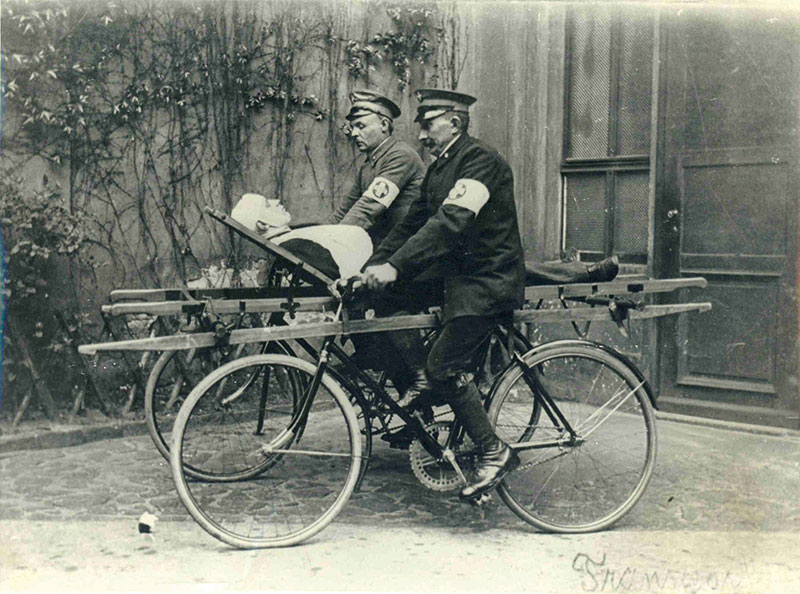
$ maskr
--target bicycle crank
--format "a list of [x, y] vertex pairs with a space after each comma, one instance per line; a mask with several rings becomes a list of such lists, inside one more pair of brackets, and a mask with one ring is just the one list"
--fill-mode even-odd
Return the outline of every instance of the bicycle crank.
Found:
[[[453, 491], [461, 488], [463, 483], [457, 472], [450, 463], [443, 459], [437, 460], [426, 451], [419, 440], [415, 437], [409, 448], [409, 455], [411, 468], [414, 475], [421, 484], [434, 491], [441, 492]], [[464, 474], [471, 472], [474, 464], [474, 447], [470, 439], [465, 436], [463, 443], [454, 445], [454, 454], [458, 465]], [[450, 434], [451, 421], [436, 421], [426, 425], [425, 429], [442, 447], [446, 444]]]

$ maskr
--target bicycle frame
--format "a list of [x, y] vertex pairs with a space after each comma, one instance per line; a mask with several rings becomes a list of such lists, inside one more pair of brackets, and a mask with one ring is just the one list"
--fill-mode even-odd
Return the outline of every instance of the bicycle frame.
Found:
[[[323, 339], [322, 347], [317, 351], [306, 341], [301, 339], [297, 342], [308, 354], [317, 359], [316, 373], [301, 397], [300, 404], [289, 425], [288, 432], [294, 435], [293, 440], [301, 438], [304, 424], [318, 388], [325, 373], [330, 373], [329, 361], [331, 353], [344, 364], [347, 372], [364, 382], [386, 408], [410, 427], [424, 449], [437, 460], [446, 460], [454, 469], [465, 485], [467, 481], [456, 460], [454, 448], [463, 436], [463, 428], [456, 418], [453, 423], [444, 446], [426, 431], [420, 412], [410, 412], [397, 404], [385, 390], [354, 363], [341, 347], [335, 343], [335, 336], [328, 336]], [[498, 327], [494, 330], [495, 337], [508, 339], [508, 349], [512, 350], [513, 356], [496, 378], [484, 405], [487, 409], [490, 404], [498, 381], [512, 366], [521, 365], [524, 369], [527, 377], [531, 373], [514, 347], [514, 340], [519, 340], [529, 351], [534, 347], [527, 338], [509, 323], [504, 338]], [[566, 427], [572, 437], [572, 443], [576, 443], [574, 432], [556, 405], [542, 389], [534, 390], [540, 404], [552, 419], [558, 418]], [[359, 389], [342, 374], [331, 374], [339, 381], [345, 380], [354, 396], [361, 407], [370, 406]], [[532, 447], [556, 447], [564, 444], [562, 439]], [[369, 455], [366, 455], [358, 482], [359, 485], [367, 467]], [[522, 444], [510, 444], [517, 449], [527, 449], [532, 446]], [[488, 352], [489, 342], [482, 351], [481, 359]], [[365, 417], [369, 415], [368, 409], [364, 408]], [[342, 313], [340, 308], [337, 317]]]
[[[512, 360], [500, 375], [494, 387], [499, 383], [499, 379], [511, 368], [515, 366], [520, 368], [522, 372], [522, 378], [531, 391], [535, 402], [545, 411], [553, 425], [567, 435], [550, 441], [515, 443], [508, 444], [516, 451], [520, 451], [568, 446], [572, 447], [581, 445], [589, 435], [602, 425], [605, 420], [640, 389], [644, 388], [648, 396], [652, 400], [652, 393], [646, 380], [641, 376], [641, 372], [626, 359], [609, 347], [587, 341], [561, 340], [542, 344], [532, 350], [538, 352], [561, 345], [579, 343], [596, 345], [619, 356], [620, 360], [633, 371], [640, 382], [634, 389], [629, 391], [605, 416], [602, 420], [592, 426], [591, 430], [584, 434], [580, 432], [581, 427], [573, 428], [554, 401], [541, 384], [534, 369], [527, 364], [522, 356], [515, 351]], [[582, 424], [585, 425], [601, 411], [597, 411]], [[487, 402], [490, 403], [495, 394], [494, 388]], [[605, 409], [608, 404], [607, 402], [600, 410]]]

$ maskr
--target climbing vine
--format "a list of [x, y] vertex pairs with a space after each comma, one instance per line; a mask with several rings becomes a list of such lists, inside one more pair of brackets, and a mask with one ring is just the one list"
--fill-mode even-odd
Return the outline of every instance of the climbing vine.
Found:
[[436, 32], [432, 23], [432, 18], [436, 13], [435, 4], [430, 2], [419, 3], [386, 3], [385, 9], [393, 25], [393, 31], [377, 33], [365, 43], [354, 40], [347, 41], [348, 69], [353, 78], [363, 78], [373, 69], [383, 62], [388, 63], [395, 75], [397, 84], [400, 90], [406, 90], [410, 84], [414, 65], [424, 65], [435, 52], [435, 42]]
[[[26, 307], [9, 307], [10, 326], [6, 328], [7, 361], [51, 361], [53, 370], [76, 366], [67, 344], [99, 340], [107, 330], [94, 315], [110, 287], [182, 285], [215, 262], [235, 271], [229, 282], [238, 283], [238, 271], [249, 264], [241, 243], [202, 216], [207, 205], [229, 212], [240, 192], [255, 191], [284, 200], [290, 210], [319, 207], [329, 212], [351, 176], [357, 153], [338, 128], [348, 91], [356, 84], [393, 81], [401, 94], [424, 80], [457, 84], [457, 74], [442, 77], [442, 72], [458, 62], [444, 60], [457, 44], [449, 8], [433, 2], [358, 2], [365, 35], [353, 37], [349, 10], [340, 3], [238, 0], [222, 3], [193, 0], [163, 2], [152, 0], [4, 0], [1, 7], [3, 121], [1, 182], [17, 203], [3, 202], [2, 231], [6, 249], [6, 286], [15, 300], [37, 287]], [[43, 336], [34, 328], [24, 357], [20, 349], [24, 316], [47, 311], [64, 322], [52, 323], [42, 314]], [[54, 391], [79, 389], [47, 370], [37, 374]], [[36, 231], [48, 224], [44, 212], [58, 216], [53, 228], [65, 236], [57, 241]], [[43, 160], [35, 178], [18, 179], [35, 157]], [[38, 300], [46, 287], [53, 287], [46, 307]], [[16, 377], [19, 373], [3, 376], [6, 393]]]

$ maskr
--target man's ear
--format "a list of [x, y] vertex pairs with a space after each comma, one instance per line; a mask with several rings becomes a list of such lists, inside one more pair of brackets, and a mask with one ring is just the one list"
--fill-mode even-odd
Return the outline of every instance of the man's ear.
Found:
[[261, 220], [256, 220], [256, 230], [262, 233], [265, 232], [269, 229], [269, 225], [263, 221]]
[[451, 125], [459, 131], [462, 124], [462, 119], [457, 115], [452, 115], [450, 121]]

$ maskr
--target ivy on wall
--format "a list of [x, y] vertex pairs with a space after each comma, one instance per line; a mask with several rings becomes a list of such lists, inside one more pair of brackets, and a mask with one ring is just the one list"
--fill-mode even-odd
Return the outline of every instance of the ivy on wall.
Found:
[[[247, 264], [239, 242], [201, 216], [205, 205], [230, 211], [237, 195], [257, 181], [259, 191], [291, 203], [304, 179], [313, 178], [312, 191], [328, 211], [348, 179], [356, 153], [340, 131], [334, 114], [343, 112], [347, 89], [391, 78], [400, 92], [409, 92], [415, 80], [438, 81], [454, 87], [463, 64], [441, 59], [457, 49], [452, 6], [430, 2], [354, 2], [371, 30], [353, 39], [351, 17], [340, 3], [242, 0], [227, 2], [134, 0], [123, 3], [110, 0], [7, 0], [2, 3], [2, 88], [4, 107], [1, 181], [20, 204], [36, 207], [18, 209], [2, 219], [8, 289], [21, 282], [19, 262], [26, 253], [25, 277], [66, 288], [8, 310], [21, 319], [33, 311], [52, 332], [31, 335], [25, 356], [11, 349], [5, 363], [30, 367], [48, 359], [54, 369], [77, 368], [64, 346], [67, 333], [82, 343], [99, 339], [100, 326], [87, 324], [86, 311], [96, 311], [108, 286], [166, 286], [182, 283], [198, 274], [216, 254], [224, 254], [226, 265], [237, 271]], [[72, 225], [70, 250], [59, 250], [24, 233], [39, 226], [40, 204], [52, 205], [52, 212]], [[50, 163], [50, 181], [20, 180], [13, 174], [34, 156]], [[40, 381], [60, 389], [77, 390], [80, 376], [64, 381], [44, 366]], [[22, 329], [14, 337], [14, 319], [5, 341], [22, 345]], [[14, 391], [15, 374], [3, 376], [7, 394]], [[48, 324], [54, 315], [67, 324]]]

